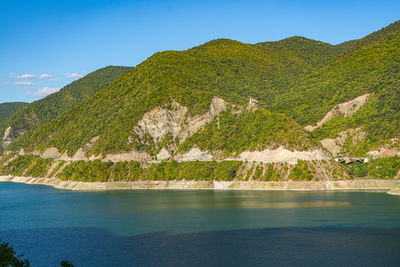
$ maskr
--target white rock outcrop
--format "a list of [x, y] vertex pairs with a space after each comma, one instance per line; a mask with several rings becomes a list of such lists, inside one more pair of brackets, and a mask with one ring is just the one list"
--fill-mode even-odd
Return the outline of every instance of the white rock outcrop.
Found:
[[161, 161], [169, 159], [171, 156], [171, 154], [164, 148], [162, 148], [159, 153], [158, 153], [156, 157], [157, 159], [157, 160]]
[[305, 160], [309, 161], [314, 160], [328, 160], [328, 158], [321, 150], [305, 151], [291, 151], [284, 148], [280, 147], [274, 150], [266, 149], [262, 151], [247, 151], [240, 153], [238, 159], [226, 159], [229, 160], [233, 160], [250, 161], [268, 163], [273, 163], [286, 162], [290, 164], [296, 164], [298, 160]]
[[53, 147], [49, 147], [51, 148], [47, 148], [41, 156], [43, 158], [51, 158], [56, 159], [60, 158], [61, 155], [60, 154], [57, 148]]
[[320, 142], [324, 148], [328, 150], [333, 156], [337, 156], [341, 151], [343, 145], [348, 137], [349, 135], [351, 138], [351, 144], [354, 145], [358, 144], [361, 141], [365, 138], [366, 134], [361, 128], [357, 128], [355, 129], [351, 129], [344, 131], [340, 132], [338, 137], [336, 138], [326, 138], [320, 141]]
[[5, 131], [2, 139], [2, 147], [4, 148], [10, 144], [13, 140], [10, 138], [11, 130], [12, 129], [10, 125]]
[[252, 98], [251, 99], [250, 97], [249, 102], [246, 108], [246, 111], [253, 111], [259, 108], [258, 101]]
[[175, 156], [175, 160], [179, 162], [186, 161], [211, 161], [213, 160], [213, 156], [207, 151], [203, 151], [200, 149], [196, 147], [193, 147], [187, 152], [186, 153]]
[[188, 108], [179, 104], [176, 101], [172, 100], [171, 110], [169, 109], [158, 107], [144, 114], [143, 118], [138, 122], [133, 131], [142, 138], [146, 134], [150, 135], [155, 143], [161, 142], [167, 134], [171, 134], [174, 139], [177, 137], [181, 143], [189, 136], [200, 129], [222, 111], [226, 110], [228, 103], [224, 100], [215, 96], [211, 102], [208, 112], [201, 115], [197, 115], [192, 117], [188, 115]]
[[317, 125], [315, 126], [309, 125], [304, 128], [309, 131], [313, 131], [326, 123], [334, 117], [340, 115], [344, 115], [342, 116], [347, 117], [353, 115], [360, 107], [364, 105], [370, 94], [365, 94], [347, 102], [342, 103], [335, 106], [332, 110], [328, 112], [322, 120], [318, 121]]
[[151, 156], [148, 153], [144, 152], [133, 151], [129, 152], [116, 154], [108, 154], [102, 161], [106, 162], [109, 161], [115, 162], [126, 161], [136, 161], [143, 162], [150, 161], [152, 160]]
[[172, 100], [172, 108], [171, 110], [160, 107], [157, 107], [150, 111], [144, 114], [143, 118], [140, 120], [134, 130], [140, 137], [147, 133], [152, 137], [155, 143], [161, 142], [166, 135], [170, 133], [173, 137], [177, 136], [181, 129], [181, 125], [184, 119], [187, 112], [187, 107], [182, 106], [178, 103]]

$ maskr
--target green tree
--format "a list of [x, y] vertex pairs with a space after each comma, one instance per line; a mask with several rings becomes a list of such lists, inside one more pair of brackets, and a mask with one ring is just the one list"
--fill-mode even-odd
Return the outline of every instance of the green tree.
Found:
[[14, 267], [29, 267], [30, 265], [29, 261], [26, 259], [23, 260], [18, 258], [23, 256], [24, 255], [17, 256], [15, 251], [14, 250], [8, 243], [4, 242], [0, 242], [0, 267], [7, 267], [11, 266]]

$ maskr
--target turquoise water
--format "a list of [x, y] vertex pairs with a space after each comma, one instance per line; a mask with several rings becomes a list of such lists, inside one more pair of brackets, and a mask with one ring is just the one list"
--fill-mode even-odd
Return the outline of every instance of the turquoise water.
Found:
[[400, 264], [398, 249], [400, 245], [400, 197], [377, 192], [319, 192], [215, 191], [133, 191], [77, 192], [56, 189], [46, 186], [4, 183], [0, 183], [0, 238], [11, 243], [19, 253], [23, 253], [36, 266], [53, 266], [62, 259], [68, 259], [78, 266], [178, 266], [196, 265], [200, 266], [299, 265], [390, 265], [395, 266]]

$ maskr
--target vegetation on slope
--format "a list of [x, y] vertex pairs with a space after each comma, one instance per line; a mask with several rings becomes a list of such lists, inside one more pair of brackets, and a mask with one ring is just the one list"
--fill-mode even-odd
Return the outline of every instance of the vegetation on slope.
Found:
[[[337, 136], [339, 131], [360, 127], [367, 132], [367, 136], [358, 147], [346, 147], [360, 155], [397, 137], [400, 124], [399, 92], [400, 70], [400, 28], [398, 22], [360, 40], [335, 46], [299, 37], [252, 45], [226, 39], [218, 39], [185, 51], [168, 51], [157, 53], [92, 96], [57, 117], [25, 134], [10, 145], [8, 149], [16, 151], [23, 147], [26, 151], [42, 150], [54, 146], [62, 153], [66, 151], [71, 155], [94, 137], [100, 137], [88, 154], [106, 154], [133, 150], [145, 150], [153, 155], [160, 147], [145, 146], [136, 139], [132, 129], [145, 113], [156, 107], [167, 106], [172, 99], [189, 108], [189, 116], [207, 112], [212, 96], [219, 96], [231, 103], [244, 105], [250, 96], [256, 98], [261, 107], [286, 114], [302, 125], [314, 124], [336, 105], [367, 93], [372, 95], [367, 104], [351, 117], [336, 117], [312, 134], [317, 139]], [[315, 142], [292, 121], [286, 117], [265, 111], [258, 111], [253, 114], [245, 113], [237, 116], [226, 112], [180, 146], [181, 151], [186, 151], [195, 144], [205, 149], [222, 151], [227, 154], [234, 152], [284, 145], [290, 148], [304, 149], [316, 146]]]
[[368, 46], [376, 42], [381, 40], [386, 37], [386, 36], [394, 33], [399, 31], [400, 29], [400, 21], [397, 21], [383, 28], [364, 37], [360, 39], [358, 39], [347, 41], [336, 46], [340, 49], [345, 53], [349, 53], [353, 52], [358, 49]]
[[11, 137], [16, 138], [20, 133], [25, 132], [66, 112], [67, 110], [91, 96], [120, 76], [132, 69], [128, 67], [110, 66], [95, 71], [78, 80], [75, 81], [61, 89], [59, 92], [52, 94], [40, 100], [27, 105], [20, 109], [7, 119], [0, 123], [0, 132], [2, 135], [7, 127], [11, 126]]
[[109, 162], [102, 162], [97, 160], [92, 162], [76, 161], [66, 166], [58, 176], [64, 180], [69, 180], [91, 182], [98, 181], [102, 182], [111, 181], [127, 181], [150, 180], [162, 180], [166, 181], [173, 180], [201, 180], [208, 181], [215, 180], [228, 181], [233, 180], [236, 176], [236, 172], [242, 163], [238, 161], [232, 161], [218, 162], [214, 161], [202, 162], [181, 162], [171, 161], [159, 163], [154, 163], [146, 168], [141, 166], [138, 162], [131, 161], [129, 162], [119, 162], [115, 163]]
[[288, 38], [274, 42], [267, 42], [259, 43], [256, 45], [267, 48], [271, 48], [279, 50], [283, 53], [291, 54], [294, 57], [301, 58], [302, 61], [307, 62], [303, 67], [309, 65], [309, 68], [304, 70], [304, 74], [309, 73], [315, 70], [325, 66], [332, 62], [341, 54], [343, 49], [337, 46], [322, 42], [298, 36]]
[[250, 151], [263, 150], [268, 148], [273, 149], [283, 146], [288, 149], [297, 150], [307, 150], [319, 147], [319, 144], [311, 139], [311, 135], [291, 119], [282, 114], [272, 113], [263, 109], [258, 109], [254, 111], [245, 111], [240, 114], [235, 114], [230, 110], [223, 112], [215, 119], [186, 140], [181, 146], [181, 150], [186, 151], [196, 145], [203, 150], [214, 151], [222, 151], [226, 155], [231, 155], [246, 151]]
[[351, 117], [336, 117], [312, 134], [319, 139], [327, 137], [336, 137], [339, 132], [347, 129], [361, 127], [367, 132], [367, 136], [356, 150], [358, 154], [362, 154], [374, 148], [381, 146], [394, 138], [398, 138], [398, 129], [400, 125], [400, 32], [399, 23], [395, 23], [389, 30], [384, 29], [382, 34], [375, 34], [376, 40], [363, 47], [349, 54], [344, 55], [329, 65], [312, 73], [286, 93], [277, 97], [270, 107], [272, 110], [284, 113], [290, 116], [302, 125], [315, 124], [321, 119], [337, 104], [350, 100], [367, 93], [373, 94], [367, 104]]
[[214, 180], [223, 181], [239, 180], [244, 181], [252, 180], [261, 181], [281, 181], [290, 180], [294, 181], [342, 180], [347, 178], [382, 179], [398, 179], [400, 170], [400, 160], [399, 156], [373, 159], [366, 163], [354, 163], [344, 167], [333, 160], [329, 161], [308, 161], [300, 160], [294, 165], [282, 163], [243, 162], [239, 161], [198, 161], [187, 162], [167, 161], [146, 165], [135, 161], [105, 162], [99, 160], [89, 161], [75, 161], [68, 164], [63, 160], [43, 159], [37, 156], [29, 155], [19, 156], [7, 155], [0, 159], [0, 175], [28, 176], [40, 178], [56, 176], [63, 180], [90, 182], [163, 180], [163, 181], [182, 180], [210, 181]]
[[26, 155], [22, 156], [19, 156], [7, 164], [3, 164], [0, 168], [0, 174], [7, 175], [22, 176], [41, 177], [45, 177], [52, 164], [54, 160], [52, 159], [43, 159], [38, 156], [30, 155]]
[[1, 103], [0, 106], [0, 122], [4, 120], [15, 112], [23, 107], [29, 103], [21, 102], [7, 102], [5, 103]]
[[337, 104], [350, 100], [367, 93], [394, 93], [398, 87], [398, 80], [400, 68], [400, 35], [393, 34], [389, 36], [384, 40], [373, 45], [360, 49], [349, 55], [341, 58], [328, 66], [321, 69], [308, 76], [286, 94], [279, 96], [272, 107], [273, 109], [290, 115], [303, 125], [314, 124], [320, 119]]
[[400, 170], [400, 157], [394, 156], [395, 157], [378, 158], [371, 161], [367, 163], [359, 163], [357, 162], [347, 166], [346, 169], [350, 176], [354, 178], [364, 178], [366, 177], [378, 179], [398, 179], [398, 175]]
[[[133, 148], [140, 149], [141, 144], [128, 141], [133, 128], [146, 112], [156, 107], [169, 104], [171, 97], [180, 104], [189, 107], [189, 115], [205, 113], [213, 96], [219, 96], [232, 103], [245, 104], [251, 96], [259, 100], [261, 104], [280, 92], [286, 90], [297, 79], [321, 64], [314, 60], [310, 61], [303, 55], [296, 55], [305, 52], [301, 49], [283, 49], [266, 45], [251, 45], [225, 39], [218, 39], [189, 50], [180, 52], [174, 51], [159, 52], [139, 65], [133, 70], [125, 74], [89, 99], [48, 123], [24, 135], [10, 145], [9, 149], [16, 150], [23, 147], [27, 150], [45, 149], [52, 146], [72, 154], [95, 136], [100, 136], [99, 140], [92, 148], [90, 153], [105, 154], [112, 152], [128, 151]], [[312, 44], [316, 41], [310, 40], [302, 41]], [[312, 54], [312, 49], [307, 53]]]

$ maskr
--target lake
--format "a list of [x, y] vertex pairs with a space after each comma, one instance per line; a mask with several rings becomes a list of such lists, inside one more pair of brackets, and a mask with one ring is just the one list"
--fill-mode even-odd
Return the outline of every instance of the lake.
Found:
[[307, 266], [312, 265], [335, 266], [400, 266], [400, 197], [378, 192], [336, 192], [238, 191], [132, 191], [78, 192], [56, 189], [46, 186], [8, 183], [0, 183], [0, 239], [9, 242], [18, 253], [23, 253], [31, 262], [33, 266], [55, 266], [63, 259], [69, 260], [76, 266], [280, 266]]

